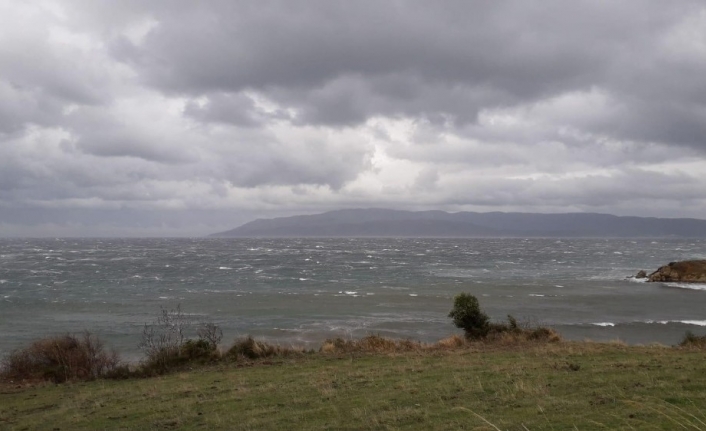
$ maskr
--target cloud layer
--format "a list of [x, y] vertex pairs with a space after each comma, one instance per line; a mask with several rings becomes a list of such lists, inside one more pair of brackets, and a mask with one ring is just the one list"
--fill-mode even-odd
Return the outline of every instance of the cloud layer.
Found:
[[0, 235], [197, 235], [232, 227], [253, 217], [313, 212], [342, 207], [389, 207], [415, 209], [534, 211], [549, 212], [585, 211], [623, 214], [706, 218], [706, 8], [701, 1], [665, 2], [656, 0], [544, 2], [307, 1], [137, 1], [49, 0], [33, 2], [0, 2]]

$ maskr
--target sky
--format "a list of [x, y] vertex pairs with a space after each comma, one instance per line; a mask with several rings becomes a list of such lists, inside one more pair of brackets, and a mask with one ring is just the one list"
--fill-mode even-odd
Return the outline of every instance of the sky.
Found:
[[593, 212], [641, 216], [706, 218], [706, 4], [702, 0], [671, 2], [660, 0], [429, 1], [151, 0], [0, 0], [0, 236], [198, 236], [230, 229], [255, 218], [317, 213], [333, 209], [369, 207], [452, 211]]

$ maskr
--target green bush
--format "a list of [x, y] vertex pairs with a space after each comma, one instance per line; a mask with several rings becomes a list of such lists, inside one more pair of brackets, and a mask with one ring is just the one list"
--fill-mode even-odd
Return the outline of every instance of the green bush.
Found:
[[467, 293], [461, 293], [454, 298], [454, 305], [449, 315], [456, 326], [464, 330], [467, 340], [481, 340], [485, 342], [504, 343], [531, 342], [556, 342], [561, 341], [561, 336], [553, 329], [540, 326], [522, 325], [511, 315], [507, 315], [507, 322], [490, 322], [489, 318], [481, 309], [476, 297]]
[[477, 339], [485, 337], [488, 333], [490, 329], [489, 317], [480, 309], [479, 303], [476, 297], [467, 293], [458, 294], [454, 299], [453, 309], [449, 312], [449, 317], [452, 318], [455, 326], [464, 330], [466, 338], [471, 339]]

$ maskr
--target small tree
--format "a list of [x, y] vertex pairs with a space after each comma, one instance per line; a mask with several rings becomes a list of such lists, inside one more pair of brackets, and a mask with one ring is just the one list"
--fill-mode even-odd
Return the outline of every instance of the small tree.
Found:
[[207, 342], [211, 346], [212, 350], [216, 350], [219, 343], [221, 342], [223, 335], [221, 328], [213, 322], [203, 322], [199, 324], [197, 330], [197, 334], [200, 340]]
[[488, 333], [490, 328], [489, 322], [489, 318], [480, 308], [479, 302], [475, 296], [467, 293], [461, 293], [454, 298], [454, 305], [449, 315], [453, 320], [455, 326], [464, 330], [466, 338], [471, 339], [476, 339], [485, 337]]
[[146, 354], [148, 361], [161, 368], [166, 368], [168, 362], [178, 356], [186, 338], [186, 333], [192, 324], [191, 320], [188, 315], [183, 313], [180, 304], [175, 309], [169, 310], [165, 308], [161, 308], [160, 314], [155, 321], [151, 325], [145, 324], [143, 329], [142, 338], [139, 347]]

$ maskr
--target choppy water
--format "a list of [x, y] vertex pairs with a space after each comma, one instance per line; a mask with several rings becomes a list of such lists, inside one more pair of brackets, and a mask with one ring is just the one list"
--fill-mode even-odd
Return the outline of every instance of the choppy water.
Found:
[[0, 353], [6, 352], [34, 338], [49, 334], [90, 329], [128, 356], [136, 357], [142, 326], [155, 318], [161, 307], [172, 308], [178, 305], [197, 319], [214, 321], [224, 329], [226, 341], [245, 333], [287, 344], [310, 345], [332, 336], [356, 337], [372, 333], [431, 342], [456, 331], [447, 316], [454, 295], [463, 291], [475, 294], [490, 317], [501, 319], [508, 314], [555, 327], [568, 338], [608, 340], [619, 338], [630, 343], [677, 343], [687, 329], [699, 334], [706, 332], [706, 285], [665, 285], [625, 280], [640, 269], [651, 270], [672, 260], [706, 258], [706, 240], [545, 239], [17, 239], [0, 239]]

